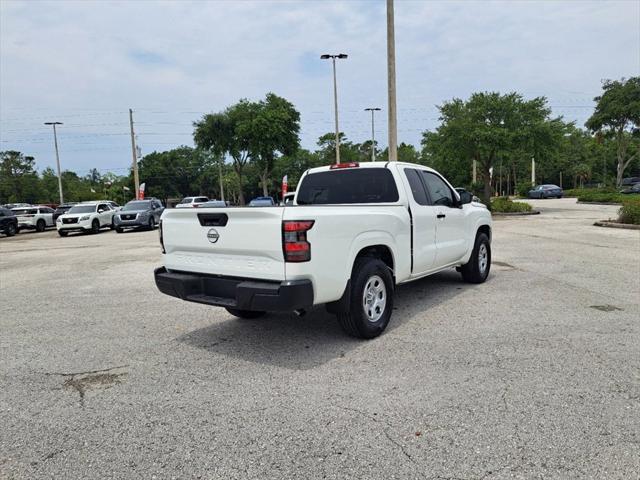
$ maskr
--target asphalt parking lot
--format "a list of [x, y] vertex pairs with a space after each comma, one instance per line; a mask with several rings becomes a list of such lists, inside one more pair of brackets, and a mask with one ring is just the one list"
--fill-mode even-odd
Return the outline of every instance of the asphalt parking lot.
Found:
[[640, 231], [593, 227], [593, 221], [615, 216], [616, 206], [577, 205], [574, 199], [533, 201], [542, 215], [495, 219], [492, 274], [485, 285], [465, 285], [454, 270], [399, 288], [392, 325], [382, 337], [368, 342], [346, 338], [333, 318], [320, 307], [301, 319], [293, 315], [272, 315], [260, 320], [237, 320], [221, 309], [182, 302], [157, 293], [151, 271], [161, 262], [157, 232], [104, 233], [61, 238], [53, 231], [0, 238], [0, 478], [218, 478], [222, 479], [359, 478], [367, 479], [416, 478], [447, 479], [553, 478], [640, 479]]

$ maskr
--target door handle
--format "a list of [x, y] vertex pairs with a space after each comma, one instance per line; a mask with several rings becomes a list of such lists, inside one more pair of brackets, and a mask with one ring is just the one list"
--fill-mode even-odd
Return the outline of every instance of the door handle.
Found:
[[438, 215], [437, 213], [437, 218], [440, 219], [444, 218], [447, 216], [443, 213], [439, 213]]

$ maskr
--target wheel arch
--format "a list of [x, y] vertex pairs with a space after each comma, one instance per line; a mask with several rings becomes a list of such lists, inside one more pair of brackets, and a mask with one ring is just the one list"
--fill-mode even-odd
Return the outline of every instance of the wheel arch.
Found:
[[331, 313], [340, 313], [348, 311], [351, 297], [351, 279], [354, 267], [358, 259], [367, 257], [379, 259], [389, 268], [393, 281], [394, 286], [396, 282], [395, 271], [395, 257], [393, 248], [387, 243], [373, 243], [366, 245], [361, 245], [359, 249], [355, 252], [349, 265], [349, 272], [346, 284], [342, 296], [338, 300], [326, 304], [327, 311]]

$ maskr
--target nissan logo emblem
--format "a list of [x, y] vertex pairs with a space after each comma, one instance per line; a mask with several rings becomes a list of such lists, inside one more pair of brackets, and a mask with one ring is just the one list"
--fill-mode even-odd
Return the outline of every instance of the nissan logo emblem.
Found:
[[219, 238], [219, 234], [216, 229], [212, 228], [207, 232], [207, 237], [210, 243], [215, 243], [217, 242]]

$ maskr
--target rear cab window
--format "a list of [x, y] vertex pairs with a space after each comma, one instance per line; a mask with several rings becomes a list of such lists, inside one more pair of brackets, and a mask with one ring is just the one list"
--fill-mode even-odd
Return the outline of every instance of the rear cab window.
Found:
[[351, 168], [317, 172], [306, 175], [297, 191], [297, 205], [353, 204], [382, 203], [394, 203], [400, 200], [395, 180], [390, 170], [386, 168]]

